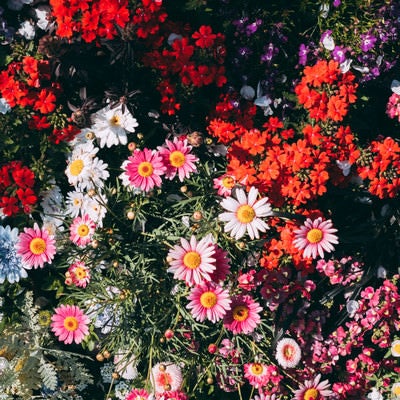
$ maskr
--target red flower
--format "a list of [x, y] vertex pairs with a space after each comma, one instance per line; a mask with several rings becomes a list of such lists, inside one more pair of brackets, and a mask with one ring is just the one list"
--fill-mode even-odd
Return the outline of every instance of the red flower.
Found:
[[212, 33], [212, 28], [209, 26], [203, 25], [199, 28], [199, 32], [194, 32], [192, 36], [193, 39], [197, 39], [195, 43], [198, 47], [203, 48], [207, 48], [212, 47], [217, 36], [215, 36], [217, 35]]
[[19, 208], [17, 204], [18, 202], [17, 198], [13, 197], [3, 196], [0, 200], [0, 207], [5, 215], [7, 216], [11, 216], [17, 214], [19, 210]]
[[56, 98], [56, 97], [52, 92], [45, 89], [42, 89], [39, 94], [35, 103], [33, 107], [34, 110], [39, 110], [42, 114], [46, 114], [51, 112], [55, 110], [56, 106], [55, 104]]
[[30, 188], [34, 186], [35, 182], [35, 176], [33, 172], [27, 167], [23, 166], [25, 167], [18, 168], [12, 170], [12, 176], [17, 186], [24, 189], [25, 188]]

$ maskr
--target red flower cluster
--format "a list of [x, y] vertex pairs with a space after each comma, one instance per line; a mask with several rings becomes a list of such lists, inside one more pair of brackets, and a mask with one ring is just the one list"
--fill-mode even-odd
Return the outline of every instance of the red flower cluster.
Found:
[[304, 70], [304, 75], [300, 82], [295, 88], [295, 93], [297, 94], [299, 103], [309, 112], [310, 117], [318, 121], [324, 121], [329, 120], [336, 121], [342, 121], [348, 111], [348, 106], [356, 101], [356, 96], [355, 94], [357, 85], [353, 82], [356, 77], [350, 72], [342, 73], [337, 62], [333, 60], [328, 61], [324, 60], [320, 60], [313, 66], [306, 66]]
[[38, 199], [33, 189], [35, 182], [35, 177], [33, 172], [19, 161], [13, 161], [3, 165], [0, 169], [0, 207], [5, 216], [13, 216], [20, 212], [29, 213], [31, 212]]
[[146, 39], [150, 35], [154, 35], [158, 32], [160, 28], [159, 24], [165, 21], [168, 15], [162, 9], [162, 0], [142, 0], [142, 5], [138, 7], [135, 11], [133, 18], [133, 23], [136, 29], [136, 34], [138, 38]]
[[390, 136], [380, 140], [372, 141], [369, 147], [359, 159], [358, 173], [361, 178], [368, 181], [368, 188], [371, 193], [381, 198], [393, 198], [399, 193], [400, 187], [400, 145]]
[[50, 0], [50, 5], [52, 8], [52, 15], [56, 18], [57, 28], [56, 33], [61, 37], [72, 38], [74, 34], [81, 34], [82, 39], [86, 42], [91, 42], [99, 38], [113, 39], [117, 34], [116, 26], [123, 28], [130, 21], [130, 14], [128, 6], [128, 0]]

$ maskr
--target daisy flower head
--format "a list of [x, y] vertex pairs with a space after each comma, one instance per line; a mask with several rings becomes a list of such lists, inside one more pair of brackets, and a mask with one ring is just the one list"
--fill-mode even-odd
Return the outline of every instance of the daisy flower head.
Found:
[[393, 395], [394, 399], [400, 399], [400, 382], [397, 382], [393, 384], [391, 388], [391, 391]]
[[85, 288], [89, 282], [90, 280], [90, 269], [86, 266], [84, 262], [81, 261], [77, 261], [71, 265], [68, 269], [68, 273], [70, 278], [71, 278], [72, 282], [75, 286]]
[[270, 375], [269, 371], [266, 365], [262, 363], [258, 362], [254, 362], [252, 363], [248, 363], [244, 364], [244, 377], [248, 380], [250, 385], [254, 386], [256, 388], [260, 388], [267, 385], [269, 381]]
[[127, 395], [125, 400], [147, 400], [150, 398], [150, 394], [144, 389], [140, 389], [134, 388]]
[[73, 221], [70, 227], [70, 239], [72, 242], [80, 247], [84, 247], [90, 243], [95, 232], [96, 225], [88, 215], [86, 213], [81, 217], [76, 217]]
[[232, 297], [231, 308], [226, 314], [223, 321], [224, 327], [235, 334], [245, 333], [246, 334], [253, 332], [260, 322], [260, 317], [259, 313], [262, 311], [262, 307], [249, 295], [237, 295]]
[[59, 341], [69, 344], [73, 342], [77, 344], [81, 343], [83, 339], [87, 336], [89, 332], [88, 325], [90, 321], [80, 308], [74, 305], [62, 305], [55, 309], [55, 313], [51, 318], [52, 322], [51, 327], [52, 332], [57, 336]]
[[191, 154], [192, 146], [188, 145], [187, 139], [182, 140], [174, 137], [173, 142], [167, 139], [164, 145], [157, 147], [163, 159], [166, 169], [166, 178], [172, 180], [178, 173], [178, 178], [182, 183], [185, 178], [189, 178], [191, 173], [197, 172], [197, 168], [195, 164], [199, 159], [193, 154]]
[[30, 269], [33, 267], [35, 269], [44, 267], [44, 263], [51, 263], [56, 253], [55, 238], [46, 231], [48, 230], [42, 229], [41, 230], [36, 222], [32, 228], [24, 228], [24, 232], [19, 234], [19, 240], [16, 245], [17, 253], [22, 259], [25, 268]]
[[316, 219], [312, 221], [309, 217], [299, 229], [294, 231], [295, 237], [293, 244], [296, 248], [303, 251], [303, 256], [308, 257], [317, 258], [318, 254], [322, 259], [324, 256], [324, 251], [329, 253], [334, 250], [333, 244], [338, 244], [338, 237], [334, 234], [338, 230], [334, 228], [331, 220], [323, 220], [320, 216]]
[[225, 232], [230, 232], [231, 236], [238, 240], [245, 235], [246, 230], [251, 239], [259, 238], [259, 231], [264, 232], [269, 228], [266, 222], [261, 219], [262, 218], [272, 215], [272, 210], [267, 197], [257, 200], [258, 195], [258, 191], [255, 187], [251, 187], [247, 196], [243, 189], [237, 188], [234, 193], [237, 198], [227, 197], [221, 201], [221, 206], [228, 211], [219, 215], [220, 220], [227, 223], [224, 228]]
[[154, 365], [151, 371], [151, 380], [153, 388], [156, 393], [162, 393], [168, 391], [175, 391], [179, 390], [181, 386], [183, 381], [181, 369], [178, 365], [170, 362], [165, 362], [161, 363], [158, 363]]
[[400, 340], [396, 339], [391, 344], [391, 353], [393, 357], [400, 357]]
[[188, 297], [190, 301], [187, 306], [195, 320], [202, 322], [207, 319], [214, 323], [222, 319], [226, 313], [230, 308], [230, 304], [231, 302], [228, 290], [223, 289], [222, 287], [211, 282], [204, 282], [192, 289]]
[[300, 387], [294, 393], [295, 397], [292, 398], [292, 400], [322, 400], [328, 398], [334, 394], [329, 388], [330, 385], [327, 379], [321, 382], [321, 374], [319, 374], [312, 380], [305, 380], [304, 384], [300, 384]]
[[216, 268], [214, 255], [215, 253], [215, 248], [209, 236], [207, 236], [198, 241], [195, 236], [191, 236], [190, 242], [183, 238], [180, 239], [181, 245], [175, 245], [169, 252], [167, 258], [170, 266], [166, 271], [174, 274], [174, 278], [185, 281], [188, 286], [198, 285], [204, 281], [211, 281], [211, 275]]
[[109, 148], [114, 145], [120, 145], [118, 144], [127, 145], [127, 132], [134, 132], [138, 124], [137, 120], [131, 114], [125, 106], [124, 109], [120, 103], [117, 107], [112, 107], [109, 105], [95, 113], [94, 115], [92, 128], [99, 142], [100, 148], [108, 147]]
[[164, 175], [166, 168], [161, 157], [158, 152], [145, 148], [143, 150], [135, 149], [132, 156], [128, 156], [128, 163], [123, 163], [121, 167], [124, 171], [123, 175], [127, 177], [130, 185], [135, 188], [147, 192], [151, 190], [155, 187], [161, 187], [162, 181], [161, 176]]
[[77, 217], [80, 214], [84, 204], [85, 197], [85, 193], [78, 191], [74, 190], [67, 193], [66, 200], [66, 214], [70, 215], [73, 218]]
[[297, 342], [293, 339], [289, 338], [283, 338], [277, 343], [276, 352], [276, 357], [278, 364], [285, 368], [294, 368], [300, 362], [301, 358], [301, 349]]
[[137, 367], [138, 361], [134, 355], [130, 355], [125, 351], [117, 351], [114, 357], [115, 372], [124, 379], [130, 379], [130, 380], [134, 379], [138, 376], [138, 372]]
[[0, 284], [3, 284], [6, 280], [10, 283], [18, 282], [22, 278], [27, 278], [27, 273], [22, 262], [21, 257], [17, 254], [16, 245], [18, 242], [18, 229], [7, 226], [6, 227], [0, 226]]
[[235, 186], [236, 182], [236, 180], [234, 176], [227, 174], [225, 174], [221, 176], [213, 179], [213, 188], [217, 190], [217, 194], [221, 196], [226, 197], [231, 196], [232, 190]]

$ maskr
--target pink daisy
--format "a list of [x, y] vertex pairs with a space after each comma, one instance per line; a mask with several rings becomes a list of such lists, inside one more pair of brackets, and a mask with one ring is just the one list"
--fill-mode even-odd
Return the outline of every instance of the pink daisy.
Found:
[[329, 388], [329, 384], [328, 380], [320, 382], [321, 376], [319, 373], [313, 380], [306, 380], [304, 384], [300, 384], [300, 388], [294, 392], [295, 397], [292, 398], [292, 400], [322, 400], [332, 395], [333, 393]]
[[234, 334], [245, 333], [245, 334], [250, 333], [256, 328], [260, 321], [259, 313], [262, 311], [262, 307], [258, 303], [254, 301], [252, 297], [248, 295], [237, 295], [232, 298], [231, 309], [226, 314], [223, 321], [224, 327], [233, 332]]
[[215, 268], [214, 272], [210, 276], [211, 280], [217, 283], [225, 280], [230, 271], [230, 259], [227, 252], [218, 246], [219, 245], [214, 244], [215, 252], [213, 256], [215, 259]]
[[165, 172], [166, 168], [163, 163], [163, 160], [159, 153], [151, 149], [144, 148], [143, 150], [135, 149], [135, 150], [132, 156], [128, 157], [128, 163], [122, 165], [125, 170], [125, 173], [128, 178], [130, 183], [133, 187], [141, 190], [147, 192], [151, 190], [155, 187], [161, 187], [162, 183], [161, 177]]
[[213, 179], [213, 188], [217, 190], [217, 194], [224, 197], [230, 196], [234, 187], [236, 183], [236, 179], [231, 175], [225, 174], [221, 176]]
[[167, 391], [160, 393], [156, 393], [155, 400], [188, 400], [188, 396], [183, 392], [178, 390], [176, 391]]
[[306, 257], [311, 257], [315, 259], [318, 254], [322, 259], [324, 256], [324, 251], [328, 252], [328, 253], [334, 250], [333, 244], [338, 244], [338, 237], [333, 233], [337, 232], [337, 229], [333, 228], [332, 221], [328, 220], [322, 221], [324, 220], [320, 217], [314, 220], [308, 218], [300, 228], [300, 229], [294, 231], [295, 237], [293, 244], [297, 249], [302, 250], [304, 249], [303, 256]]
[[168, 252], [168, 258], [170, 266], [167, 271], [173, 273], [175, 279], [183, 280], [190, 286], [203, 282], [204, 280], [208, 281], [212, 280], [210, 276], [215, 269], [215, 260], [214, 256], [215, 252], [215, 248], [209, 236], [204, 237], [198, 243], [194, 235], [192, 236], [189, 243], [186, 239], [181, 238], [181, 246], [176, 245]]
[[77, 344], [81, 343], [83, 339], [87, 336], [89, 332], [88, 326], [90, 319], [83, 312], [80, 308], [74, 305], [62, 305], [55, 309], [55, 313], [51, 318], [52, 322], [51, 325], [51, 329], [58, 338], [58, 339], [66, 344], [71, 344], [73, 341]]
[[148, 400], [149, 398], [149, 393], [144, 389], [138, 389], [134, 388], [136, 389], [132, 389], [130, 393], [127, 395], [125, 400]]
[[72, 281], [72, 283], [76, 285], [74, 286], [85, 288], [89, 282], [90, 280], [90, 272], [89, 268], [84, 264], [86, 263], [79, 261], [77, 261], [71, 265], [68, 269], [68, 276]]
[[250, 363], [244, 364], [244, 377], [248, 380], [250, 385], [254, 386], [255, 388], [259, 388], [265, 386], [269, 381], [269, 377], [270, 373], [266, 365], [259, 362]]
[[151, 379], [154, 391], [157, 393], [160, 393], [168, 391], [175, 391], [179, 390], [182, 384], [183, 380], [181, 370], [179, 366], [173, 363], [169, 362], [164, 362], [162, 363], [158, 363], [154, 365], [151, 371]]
[[92, 219], [86, 214], [81, 217], [76, 217], [70, 227], [70, 239], [72, 242], [80, 247], [84, 247], [90, 243], [95, 232], [96, 225]]
[[174, 136], [173, 142], [167, 139], [164, 146], [157, 147], [163, 159], [167, 169], [165, 174], [167, 178], [172, 180], [177, 174], [181, 183], [185, 178], [189, 178], [190, 174], [197, 171], [195, 163], [199, 160], [195, 155], [190, 153], [192, 146], [188, 145], [187, 140], [181, 140]]
[[18, 243], [16, 244], [17, 254], [21, 257], [24, 264], [24, 268], [29, 269], [33, 268], [35, 269], [44, 267], [44, 263], [51, 263], [56, 253], [55, 240], [53, 236], [49, 234], [47, 230], [39, 228], [36, 222], [32, 228], [24, 228], [24, 232], [20, 233]]
[[191, 301], [186, 307], [191, 310], [192, 316], [198, 321], [203, 322], [206, 318], [214, 323], [223, 318], [227, 310], [229, 310], [231, 301], [230, 299], [229, 292], [221, 287], [211, 282], [205, 282], [192, 289], [188, 297]]
[[301, 358], [301, 349], [297, 342], [293, 339], [289, 338], [283, 338], [277, 343], [276, 352], [276, 357], [278, 364], [285, 368], [294, 368], [300, 362]]
[[259, 231], [264, 232], [269, 228], [268, 226], [261, 218], [272, 215], [271, 205], [268, 202], [268, 198], [263, 198], [257, 201], [258, 191], [255, 187], [251, 187], [247, 198], [245, 191], [242, 189], [235, 189], [235, 195], [237, 199], [229, 196], [221, 201], [221, 206], [228, 211], [219, 215], [220, 221], [228, 222], [225, 226], [225, 232], [229, 232], [232, 237], [239, 239], [244, 236], [247, 231], [251, 239], [259, 238]]

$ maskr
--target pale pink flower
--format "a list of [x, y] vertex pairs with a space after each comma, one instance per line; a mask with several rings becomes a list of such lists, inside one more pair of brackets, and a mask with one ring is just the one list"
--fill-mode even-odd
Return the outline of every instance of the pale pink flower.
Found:
[[81, 217], [76, 217], [73, 221], [70, 227], [70, 239], [72, 242], [80, 247], [84, 247], [90, 243], [95, 232], [96, 225], [89, 216], [86, 214]]
[[135, 388], [131, 390], [126, 397], [125, 400], [148, 400], [150, 396], [150, 394], [144, 389], [139, 389]]
[[303, 255], [305, 257], [311, 257], [315, 259], [318, 254], [322, 259], [324, 256], [324, 251], [328, 252], [328, 253], [334, 250], [333, 244], [338, 244], [338, 238], [334, 233], [338, 231], [333, 226], [331, 220], [324, 220], [320, 217], [314, 220], [308, 218], [300, 228], [300, 229], [294, 231], [295, 237], [293, 244], [298, 250], [304, 250]]
[[304, 384], [300, 384], [300, 387], [294, 393], [295, 397], [292, 398], [292, 400], [306, 400], [310, 399], [321, 400], [325, 399], [332, 395], [333, 393], [329, 388], [330, 385], [327, 379], [321, 382], [321, 374], [319, 374], [312, 380], [305, 380]]
[[191, 300], [186, 307], [191, 311], [192, 316], [198, 321], [202, 322], [207, 319], [214, 323], [223, 318], [227, 310], [229, 310], [231, 301], [230, 299], [229, 292], [221, 287], [211, 282], [205, 282], [193, 288], [190, 293], [188, 299]]
[[289, 338], [283, 338], [277, 343], [276, 352], [276, 357], [278, 364], [285, 368], [293, 368], [297, 366], [301, 359], [301, 349], [297, 342], [293, 339]]
[[141, 190], [147, 192], [151, 190], [155, 187], [161, 187], [162, 183], [161, 176], [165, 174], [166, 168], [163, 163], [163, 159], [158, 152], [145, 148], [142, 150], [136, 149], [132, 156], [128, 157], [128, 162], [123, 164], [124, 173], [128, 178], [130, 185], [133, 187]]
[[236, 183], [236, 180], [234, 176], [227, 174], [225, 174], [221, 176], [213, 179], [213, 188], [217, 190], [217, 194], [224, 197], [230, 196], [234, 187]]
[[87, 336], [89, 332], [88, 325], [90, 321], [80, 308], [74, 305], [62, 305], [55, 309], [55, 313], [51, 318], [52, 321], [51, 325], [51, 329], [58, 338], [58, 339], [66, 344], [71, 344], [73, 341], [77, 344], [81, 343], [83, 339]]
[[260, 317], [259, 313], [262, 311], [262, 307], [249, 295], [237, 295], [232, 298], [231, 309], [226, 314], [223, 321], [224, 327], [236, 334], [243, 333], [247, 334], [253, 332], [260, 322]]
[[18, 243], [16, 245], [17, 254], [21, 257], [25, 268], [30, 269], [32, 268], [37, 269], [38, 267], [43, 268], [45, 263], [51, 264], [56, 252], [55, 240], [53, 236], [49, 234], [47, 230], [43, 229], [40, 229], [36, 222], [32, 228], [24, 228], [24, 232], [19, 235]]
[[176, 245], [168, 252], [168, 261], [170, 265], [167, 271], [173, 273], [175, 279], [183, 280], [190, 286], [211, 280], [210, 276], [215, 269], [215, 260], [214, 256], [215, 252], [215, 248], [209, 236], [205, 237], [198, 242], [195, 236], [191, 236], [190, 242], [183, 238], [181, 238], [181, 246]]
[[254, 386], [256, 388], [260, 388], [267, 385], [269, 381], [269, 371], [265, 364], [258, 362], [248, 363], [244, 364], [244, 377], [248, 380], [250, 385]]
[[78, 260], [74, 263], [68, 268], [68, 276], [72, 281], [72, 283], [76, 285], [74, 286], [85, 288], [89, 282], [90, 280], [90, 269], [86, 266], [84, 262]]
[[190, 153], [192, 146], [188, 145], [187, 139], [181, 140], [176, 137], [174, 137], [173, 141], [166, 139], [164, 146], [159, 146], [158, 149], [164, 161], [164, 164], [167, 169], [165, 174], [166, 178], [173, 180], [172, 179], [178, 174], [179, 179], [182, 183], [185, 178], [189, 178], [192, 172], [197, 172], [197, 168], [195, 164], [198, 160], [198, 159], [195, 155]]
[[247, 196], [243, 189], [235, 189], [235, 193], [236, 199], [232, 197], [227, 197], [221, 201], [221, 206], [228, 211], [219, 215], [219, 219], [222, 221], [227, 222], [224, 229], [225, 232], [230, 232], [230, 235], [236, 239], [239, 239], [245, 235], [246, 230], [251, 239], [259, 238], [259, 231], [264, 232], [269, 228], [266, 222], [260, 219], [272, 215], [272, 210], [267, 198], [264, 198], [257, 200], [258, 195], [258, 191], [255, 187], [251, 187]]
[[153, 366], [151, 372], [151, 380], [153, 388], [156, 393], [162, 393], [168, 391], [175, 391], [179, 390], [181, 386], [183, 381], [182, 374], [181, 370], [179, 366], [173, 363], [169, 362], [161, 362], [163, 363], [158, 363]]

